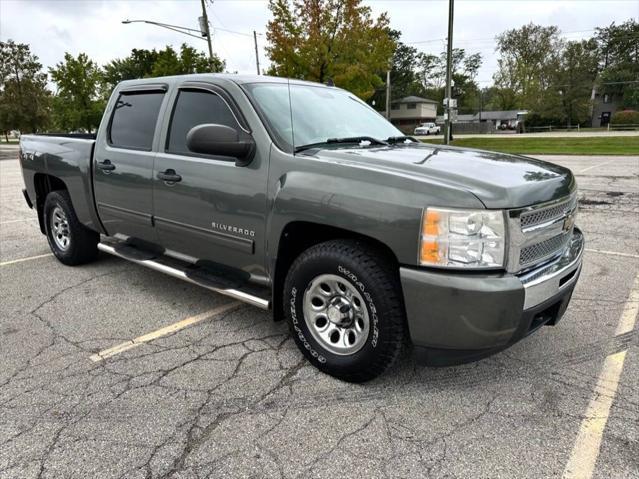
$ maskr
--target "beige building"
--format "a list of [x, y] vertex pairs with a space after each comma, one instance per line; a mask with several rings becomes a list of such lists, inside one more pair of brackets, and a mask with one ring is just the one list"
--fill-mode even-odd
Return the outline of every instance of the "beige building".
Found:
[[403, 131], [412, 133], [414, 128], [425, 122], [434, 122], [437, 115], [437, 102], [427, 99], [415, 96], [410, 96], [391, 102], [390, 121]]

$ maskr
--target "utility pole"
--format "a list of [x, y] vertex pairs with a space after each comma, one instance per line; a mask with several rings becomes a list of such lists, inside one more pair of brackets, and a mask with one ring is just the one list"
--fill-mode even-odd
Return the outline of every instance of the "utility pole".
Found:
[[451, 107], [450, 109], [452, 92], [452, 57], [453, 35], [453, 24], [454, 0], [449, 0], [448, 34], [447, 43], [447, 57], [446, 80], [446, 101], [445, 110], [446, 114], [445, 127], [445, 144], [450, 145], [451, 129]]
[[203, 31], [205, 34], [207, 40], [210, 60], [213, 61], [214, 57], [213, 55], [212, 42], [207, 12], [206, 7], [205, 0], [201, 0], [202, 12], [202, 22]]
[[259, 58], [257, 40], [257, 34], [255, 30], [254, 29], [253, 33], [255, 49], [255, 57], [256, 61], [257, 75], [260, 75], [260, 71]]
[[391, 85], [390, 74], [390, 70], [391, 69], [387, 70], [386, 79], [386, 117], [390, 122], [390, 116], [391, 94]]

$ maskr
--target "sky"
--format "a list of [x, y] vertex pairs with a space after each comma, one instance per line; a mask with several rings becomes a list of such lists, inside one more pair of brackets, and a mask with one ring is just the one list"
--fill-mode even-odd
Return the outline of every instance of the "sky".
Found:
[[[62, 60], [66, 51], [74, 55], [83, 52], [102, 65], [113, 59], [127, 56], [133, 48], [163, 48], [167, 43], [176, 47], [185, 42], [206, 52], [206, 42], [155, 26], [139, 23], [126, 25], [121, 23], [125, 19], [142, 19], [196, 28], [201, 11], [200, 0], [0, 0], [0, 40], [5, 41], [9, 39], [29, 45], [45, 67], [53, 66]], [[489, 85], [497, 65], [494, 36], [508, 29], [516, 28], [530, 22], [558, 26], [566, 39], [575, 40], [592, 36], [594, 28], [632, 19], [639, 20], [639, 0], [455, 0], [454, 46], [464, 48], [470, 53], [480, 52], [485, 60], [477, 78], [481, 86]], [[266, 41], [264, 34], [270, 15], [267, 0], [207, 0], [210, 21], [213, 28], [213, 49], [226, 63], [228, 72], [256, 73], [253, 30], [258, 32], [258, 46], [261, 67], [266, 68], [269, 62], [264, 49]], [[374, 0], [363, 2], [371, 7], [374, 15], [388, 12], [392, 28], [402, 31], [402, 40], [425, 52], [437, 54], [444, 50], [447, 31], [448, 0]]]

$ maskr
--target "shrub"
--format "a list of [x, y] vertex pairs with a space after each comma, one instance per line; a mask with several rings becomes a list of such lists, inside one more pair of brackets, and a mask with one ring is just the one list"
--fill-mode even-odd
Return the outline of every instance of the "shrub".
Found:
[[631, 110], [625, 110], [621, 111], [618, 111], [612, 115], [610, 123], [618, 125], [639, 125], [639, 111]]

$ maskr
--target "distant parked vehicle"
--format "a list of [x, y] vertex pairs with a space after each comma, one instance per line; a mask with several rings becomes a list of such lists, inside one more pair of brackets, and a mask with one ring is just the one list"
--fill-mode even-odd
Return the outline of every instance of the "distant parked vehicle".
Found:
[[439, 126], [434, 123], [430, 122], [428, 123], [423, 123], [420, 127], [415, 128], [414, 133], [416, 135], [421, 135], [440, 134], [441, 130]]

